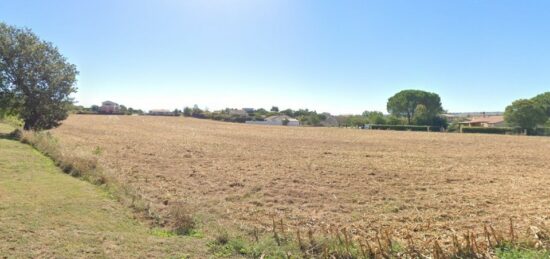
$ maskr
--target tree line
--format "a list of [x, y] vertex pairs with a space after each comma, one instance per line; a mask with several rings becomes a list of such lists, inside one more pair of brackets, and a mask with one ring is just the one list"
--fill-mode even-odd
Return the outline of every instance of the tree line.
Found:
[[[75, 65], [70, 63], [52, 43], [42, 40], [29, 29], [22, 29], [0, 22], [0, 118], [7, 116], [16, 116], [22, 120], [26, 130], [39, 130], [48, 129], [58, 126], [62, 120], [67, 118], [69, 111], [88, 112], [99, 112], [98, 105], [87, 108], [75, 105], [70, 95], [76, 92], [76, 78], [78, 71]], [[445, 112], [438, 94], [419, 90], [403, 90], [389, 98], [387, 104], [388, 116], [379, 111], [366, 111], [358, 115], [344, 115], [334, 116], [328, 113], [319, 113], [313, 110], [305, 109], [294, 110], [290, 109], [281, 110], [275, 105], [270, 110], [262, 109], [247, 109], [246, 114], [235, 112], [230, 109], [211, 112], [206, 109], [200, 109], [197, 105], [174, 110], [174, 115], [181, 115], [191, 117], [236, 122], [243, 122], [247, 120], [262, 120], [273, 115], [285, 115], [298, 119], [302, 125], [319, 126], [337, 126], [360, 127], [366, 124], [389, 125], [423, 125], [446, 128], [449, 122], [441, 115]], [[550, 91], [528, 99], [522, 99], [515, 101], [505, 109], [504, 118], [510, 126], [533, 131], [536, 127], [549, 126], [550, 108]], [[121, 113], [126, 114], [143, 114], [142, 110], [121, 106]]]
[[506, 122], [511, 126], [523, 129], [527, 131], [527, 133], [534, 131], [538, 127], [550, 127], [550, 92], [546, 92], [529, 99], [519, 99], [515, 101], [510, 105], [506, 107], [504, 115]]

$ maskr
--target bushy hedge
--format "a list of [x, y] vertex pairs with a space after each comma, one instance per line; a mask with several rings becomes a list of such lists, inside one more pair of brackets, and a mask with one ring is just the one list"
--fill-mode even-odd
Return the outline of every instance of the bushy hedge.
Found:
[[425, 131], [423, 132], [432, 131], [437, 132], [441, 131], [441, 128], [436, 126], [429, 126], [409, 125], [370, 125], [370, 129], [382, 130], [386, 130], [407, 131]]
[[507, 127], [490, 127], [492, 128], [486, 127], [463, 127], [462, 129], [462, 133], [472, 133], [493, 134], [513, 134], [517, 133], [517, 130], [513, 128]]
[[546, 127], [544, 128], [536, 128], [533, 133], [535, 133], [532, 135], [543, 136], [550, 136], [550, 128]]

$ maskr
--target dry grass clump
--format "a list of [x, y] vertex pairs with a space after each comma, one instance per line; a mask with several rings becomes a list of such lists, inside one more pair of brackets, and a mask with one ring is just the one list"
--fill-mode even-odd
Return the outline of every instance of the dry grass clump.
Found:
[[195, 221], [189, 209], [185, 204], [181, 203], [176, 203], [171, 205], [171, 212], [169, 218], [171, 228], [176, 234], [181, 235], [189, 235], [196, 225]]

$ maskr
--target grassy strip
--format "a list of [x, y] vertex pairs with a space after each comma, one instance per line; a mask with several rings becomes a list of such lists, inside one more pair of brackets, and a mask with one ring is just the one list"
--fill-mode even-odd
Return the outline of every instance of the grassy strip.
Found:
[[[45, 157], [31, 147], [12, 140], [6, 139], [4, 134], [0, 142], [0, 257], [13, 258], [79, 258], [83, 257], [102, 258], [189, 258], [191, 254], [196, 258], [205, 258], [208, 254], [204, 240], [197, 238], [161, 235], [150, 230], [149, 226], [135, 219], [132, 211], [110, 198], [110, 194], [99, 188], [62, 173], [52, 160]], [[9, 128], [0, 124], [0, 134]]]
[[161, 216], [153, 209], [150, 202], [146, 201], [137, 191], [130, 186], [120, 182], [115, 178], [105, 172], [105, 169], [100, 166], [98, 161], [101, 150], [94, 151], [92, 154], [82, 154], [64, 153], [60, 147], [58, 141], [48, 132], [35, 132], [17, 130], [11, 134], [12, 138], [17, 139], [23, 143], [32, 145], [34, 148], [53, 160], [58, 167], [65, 173], [102, 187], [110, 196], [133, 210], [154, 227], [161, 227], [180, 235], [189, 235], [196, 232], [195, 228], [196, 224], [195, 220], [186, 207], [181, 204], [171, 204], [170, 215]]

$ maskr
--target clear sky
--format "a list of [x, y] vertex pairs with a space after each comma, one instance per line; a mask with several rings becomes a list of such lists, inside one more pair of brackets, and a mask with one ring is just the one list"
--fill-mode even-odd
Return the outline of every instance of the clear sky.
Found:
[[550, 1], [466, 0], [455, 1], [433, 0], [324, 1], [316, 0], [99, 0], [87, 1], [63, 0], [0, 0], [0, 21], [13, 25], [30, 28], [43, 39], [53, 42], [70, 61], [76, 64], [80, 72], [76, 100], [86, 106], [108, 100], [143, 109], [165, 108], [172, 109], [195, 104], [212, 110], [225, 107], [255, 107], [306, 108], [338, 114], [359, 113], [365, 110], [385, 110], [387, 98], [402, 89], [420, 89], [440, 93], [444, 108], [450, 111], [500, 111], [515, 99], [526, 98], [550, 90]]

